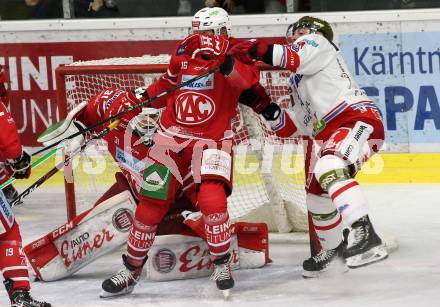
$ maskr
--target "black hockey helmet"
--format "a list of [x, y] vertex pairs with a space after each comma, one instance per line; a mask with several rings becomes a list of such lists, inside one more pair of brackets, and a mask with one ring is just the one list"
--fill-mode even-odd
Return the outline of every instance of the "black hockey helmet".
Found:
[[327, 21], [317, 18], [310, 16], [304, 16], [294, 23], [289, 26], [286, 32], [286, 37], [288, 41], [293, 35], [296, 29], [304, 27], [310, 29], [310, 33], [314, 33], [318, 32], [318, 31], [322, 33], [324, 37], [331, 41], [333, 40], [333, 33], [332, 29], [330, 25]]

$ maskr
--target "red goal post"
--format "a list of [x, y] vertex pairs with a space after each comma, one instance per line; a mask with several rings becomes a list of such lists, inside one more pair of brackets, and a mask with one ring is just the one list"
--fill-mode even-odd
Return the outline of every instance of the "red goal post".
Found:
[[[280, 139], [270, 132], [260, 118], [245, 106], [241, 106], [234, 127], [235, 136], [234, 191], [228, 201], [231, 217], [242, 220], [266, 221], [272, 230], [280, 232], [307, 231], [307, 212], [305, 202], [303, 159], [301, 142], [296, 139]], [[149, 84], [162, 73], [166, 71], [169, 55], [156, 57], [150, 56], [135, 58], [118, 58], [74, 63], [56, 68], [57, 100], [61, 119], [66, 117], [67, 113], [77, 104], [90, 98], [104, 88], [114, 86], [127, 90]], [[65, 182], [67, 212], [69, 220], [76, 216], [83, 198], [81, 194], [92, 195], [85, 197], [85, 207], [93, 205], [93, 197], [100, 196], [102, 191], [83, 192], [92, 185], [97, 189], [101, 189], [101, 177], [110, 178], [109, 173], [117, 170], [116, 166], [112, 164], [112, 170], [106, 169], [103, 176], [92, 174], [88, 180], [78, 179], [85, 170], [78, 170], [78, 165], [73, 167], [74, 182]], [[287, 88], [288, 72], [261, 66], [261, 83], [269, 92], [273, 100], [282, 105], [288, 102]], [[108, 156], [105, 163], [112, 163]], [[98, 150], [104, 156], [105, 150]]]

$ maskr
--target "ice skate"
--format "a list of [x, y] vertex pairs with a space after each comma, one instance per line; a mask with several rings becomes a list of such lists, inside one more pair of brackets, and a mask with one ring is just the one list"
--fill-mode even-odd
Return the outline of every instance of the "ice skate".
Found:
[[381, 239], [374, 230], [374, 229], [367, 215], [352, 224], [352, 229], [349, 236], [349, 244], [344, 253], [344, 257], [346, 258], [348, 267], [351, 268], [356, 268], [364, 266], [386, 259], [388, 254], [383, 244]]
[[342, 255], [344, 250], [345, 244], [343, 241], [339, 246], [334, 249], [320, 251], [317, 255], [311, 257], [303, 262], [303, 271], [302, 276], [306, 278], [313, 278], [318, 277], [322, 275], [329, 275], [343, 273], [348, 271], [348, 268], [346, 264], [345, 260]]
[[230, 264], [231, 256], [229, 253], [221, 258], [217, 259], [213, 261], [214, 265], [214, 271], [212, 275], [211, 274], [211, 279], [216, 281], [217, 288], [222, 291], [223, 295], [226, 300], [230, 298], [230, 291], [234, 286], [234, 280], [231, 273], [231, 269]]
[[137, 268], [130, 265], [127, 261], [126, 255], [122, 255], [124, 266], [124, 268], [111, 277], [103, 281], [102, 286], [102, 291], [99, 298], [113, 298], [111, 297], [126, 295], [132, 293], [141, 276], [142, 270], [142, 266]]
[[38, 301], [32, 298], [28, 290], [20, 289], [18, 289], [14, 291], [12, 289], [12, 280], [9, 279], [4, 282], [7, 290], [8, 291], [11, 303], [11, 307], [51, 307], [51, 304], [50, 304], [46, 302]]

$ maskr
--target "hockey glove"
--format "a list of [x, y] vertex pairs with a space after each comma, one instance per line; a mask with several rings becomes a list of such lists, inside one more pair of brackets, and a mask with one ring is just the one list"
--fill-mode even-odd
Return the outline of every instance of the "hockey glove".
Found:
[[273, 103], [271, 103], [261, 111], [261, 115], [268, 121], [276, 121], [279, 117], [281, 114], [281, 109], [277, 104], [272, 102]]
[[269, 106], [271, 102], [271, 98], [267, 93], [265, 89], [261, 84], [257, 83], [250, 88], [242, 92], [239, 98], [239, 102], [252, 108], [256, 113], [261, 114], [265, 108]]
[[222, 63], [228, 49], [229, 43], [228, 39], [220, 35], [212, 35], [192, 34], [186, 38], [182, 41], [181, 45], [184, 49], [185, 55], [192, 58], [200, 57], [206, 60], [213, 60], [215, 59]]
[[253, 64], [256, 60], [261, 60], [268, 50], [268, 45], [265, 41], [254, 39], [249, 40], [235, 44], [228, 52], [229, 55], [232, 55], [242, 62], [246, 64]]
[[17, 179], [24, 179], [29, 178], [29, 177], [31, 173], [31, 157], [27, 152], [23, 150], [21, 156], [18, 158], [14, 160], [10, 159], [6, 161], [11, 167], [13, 169], [14, 173], [13, 177]]
[[133, 92], [136, 98], [139, 102], [143, 102], [148, 100], [150, 98], [147, 89], [147, 87], [139, 87], [135, 89], [134, 92]]

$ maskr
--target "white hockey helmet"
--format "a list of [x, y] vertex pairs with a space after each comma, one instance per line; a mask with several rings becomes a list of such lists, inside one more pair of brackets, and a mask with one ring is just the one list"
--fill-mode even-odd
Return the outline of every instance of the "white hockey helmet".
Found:
[[217, 7], [210, 8], [203, 8], [197, 12], [194, 16], [192, 20], [192, 32], [194, 33], [198, 31], [213, 30], [215, 35], [221, 35], [222, 29], [225, 28], [228, 36], [229, 37], [231, 33], [231, 22], [228, 13], [224, 9]]

